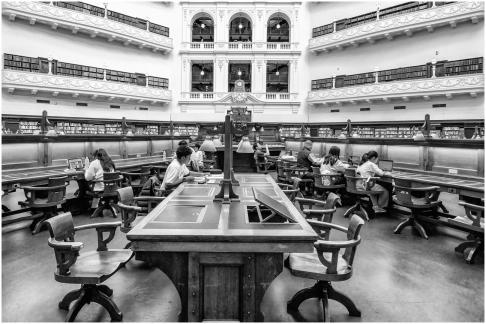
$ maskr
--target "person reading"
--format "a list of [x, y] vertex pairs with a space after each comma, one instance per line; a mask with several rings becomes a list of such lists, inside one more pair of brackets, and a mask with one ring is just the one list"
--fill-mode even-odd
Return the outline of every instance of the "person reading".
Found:
[[169, 165], [166, 171], [165, 176], [161, 185], [161, 190], [164, 191], [175, 189], [178, 186], [183, 182], [191, 182], [195, 180], [195, 176], [202, 176], [204, 173], [198, 173], [190, 171], [187, 167], [191, 160], [192, 150], [188, 146], [184, 145], [180, 145], [176, 151], [176, 157]]
[[384, 208], [388, 205], [389, 195], [389, 191], [379, 184], [375, 184], [371, 187], [367, 189], [366, 179], [376, 176], [390, 175], [390, 172], [383, 171], [377, 165], [379, 160], [377, 151], [370, 151], [362, 156], [361, 163], [357, 169], [357, 173], [361, 175], [364, 179], [363, 186], [357, 186], [358, 191], [360, 187], [363, 190], [381, 192], [376, 195], [369, 195], [373, 205], [373, 209], [375, 213], [385, 213], [386, 211]]
[[345, 163], [344, 163], [339, 159], [340, 153], [340, 149], [336, 146], [332, 146], [329, 151], [328, 155], [325, 157], [320, 169], [321, 173], [321, 174], [334, 173], [344, 173], [345, 169], [349, 168], [349, 164]]
[[[91, 161], [85, 172], [85, 180], [87, 181], [98, 180], [103, 180], [103, 176], [104, 172], [114, 172], [116, 168], [114, 163], [111, 158], [108, 154], [105, 149], [100, 148], [93, 153], [94, 160]], [[94, 191], [104, 191], [104, 183], [102, 182], [96, 182], [93, 188]], [[99, 200], [98, 198], [94, 198], [92, 202], [92, 208], [96, 208], [98, 206]]]

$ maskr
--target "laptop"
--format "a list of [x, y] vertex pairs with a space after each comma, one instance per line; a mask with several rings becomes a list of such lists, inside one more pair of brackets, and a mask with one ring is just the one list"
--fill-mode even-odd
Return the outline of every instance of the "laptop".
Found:
[[384, 171], [392, 172], [393, 168], [393, 160], [379, 160], [378, 165], [379, 168]]
[[84, 164], [82, 159], [81, 158], [78, 158], [74, 159], [68, 159], [68, 165], [69, 169], [74, 170], [81, 170], [84, 168]]

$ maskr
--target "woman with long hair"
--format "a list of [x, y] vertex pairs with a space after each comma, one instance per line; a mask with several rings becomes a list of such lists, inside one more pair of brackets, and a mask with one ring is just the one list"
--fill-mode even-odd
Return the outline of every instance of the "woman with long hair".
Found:
[[329, 150], [329, 152], [327, 156], [326, 155], [320, 169], [321, 173], [321, 174], [332, 173], [344, 173], [345, 169], [349, 167], [349, 165], [345, 163], [344, 163], [339, 159], [340, 153], [340, 149], [336, 146], [332, 146]]
[[[111, 158], [108, 154], [104, 148], [100, 148], [93, 153], [94, 159], [91, 161], [89, 166], [85, 172], [85, 178], [87, 181], [98, 180], [102, 180], [104, 172], [115, 172], [115, 165]], [[94, 191], [104, 191], [104, 186], [103, 182], [97, 182], [94, 187]]]

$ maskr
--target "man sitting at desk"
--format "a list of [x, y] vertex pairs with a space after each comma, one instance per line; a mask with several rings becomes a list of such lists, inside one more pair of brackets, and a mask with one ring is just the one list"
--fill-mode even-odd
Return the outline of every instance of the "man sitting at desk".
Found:
[[176, 153], [176, 158], [169, 165], [166, 171], [161, 187], [162, 190], [170, 190], [174, 189], [183, 182], [189, 182], [194, 181], [194, 177], [198, 176], [203, 174], [201, 173], [190, 172], [187, 166], [191, 160], [192, 150], [188, 146], [182, 145], [177, 148]]

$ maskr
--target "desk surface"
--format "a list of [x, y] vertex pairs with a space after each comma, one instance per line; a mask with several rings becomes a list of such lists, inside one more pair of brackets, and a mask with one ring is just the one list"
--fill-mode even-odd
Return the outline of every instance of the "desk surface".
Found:
[[484, 178], [478, 178], [474, 180], [459, 179], [445, 176], [432, 175], [425, 173], [419, 173], [399, 171], [392, 171], [392, 178], [400, 178], [409, 180], [420, 183], [431, 185], [435, 185], [448, 188], [453, 188], [477, 192], [484, 194]]
[[[65, 172], [66, 166], [59, 166], [55, 167], [50, 167], [30, 168], [22, 169], [2, 170], [2, 186], [17, 183], [27, 183], [41, 181], [53, 177], [67, 175], [71, 176], [84, 174], [84, 170]], [[155, 164], [163, 162], [165, 160], [160, 156], [149, 156], [151, 157], [133, 158], [114, 160], [117, 170], [124, 169], [128, 169], [138, 167], [145, 165]]]
[[[136, 251], [158, 250], [165, 251], [173, 250], [182, 251], [206, 250], [208, 252], [232, 252], [250, 244], [260, 252], [312, 252], [312, 244], [317, 238], [316, 234], [276, 184], [270, 176], [238, 174], [235, 178], [240, 182], [240, 186], [233, 186], [235, 193], [239, 195], [241, 201], [228, 204], [223, 204], [213, 201], [214, 196], [219, 192], [220, 187], [218, 183], [209, 184], [184, 184], [180, 186], [126, 235], [128, 239], [134, 241], [132, 247]], [[295, 222], [263, 223], [250, 221], [247, 210], [258, 205], [254, 198], [252, 187], [255, 187], [280, 203], [282, 208], [286, 208], [292, 216]], [[165, 242], [160, 245], [156, 242]]]

